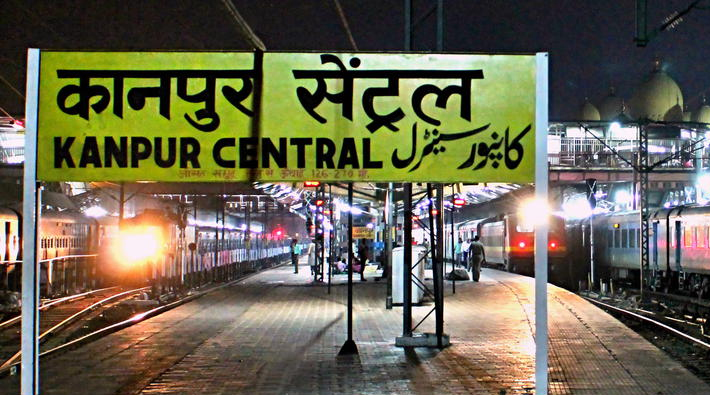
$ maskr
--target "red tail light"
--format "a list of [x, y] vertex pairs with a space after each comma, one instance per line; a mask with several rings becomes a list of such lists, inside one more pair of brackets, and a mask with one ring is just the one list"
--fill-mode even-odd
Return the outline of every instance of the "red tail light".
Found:
[[518, 243], [518, 245], [520, 248], [524, 248], [526, 247], [526, 243], [523, 241], [522, 241]]
[[554, 242], [550, 242], [549, 245], [550, 249], [555, 249], [557, 247], [557, 243], [553, 241]]

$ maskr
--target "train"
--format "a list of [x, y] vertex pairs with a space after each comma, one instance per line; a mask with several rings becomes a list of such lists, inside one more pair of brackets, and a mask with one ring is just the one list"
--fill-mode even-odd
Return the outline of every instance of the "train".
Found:
[[[682, 206], [651, 210], [649, 218], [649, 266], [642, 271], [640, 265], [641, 232], [639, 211], [621, 211], [598, 214], [588, 218], [569, 220], [557, 215], [550, 215], [548, 241], [548, 274], [551, 282], [573, 290], [589, 286], [592, 270], [594, 274], [595, 288], [599, 288], [599, 281], [613, 281], [620, 286], [638, 287], [643, 279], [644, 286], [652, 290], [707, 298], [710, 293], [710, 206]], [[496, 266], [508, 271], [534, 275], [534, 229], [526, 224], [518, 213], [476, 219], [461, 218], [454, 226], [454, 237], [466, 240], [477, 234], [486, 248], [486, 258], [488, 266]], [[449, 229], [446, 237], [452, 237]], [[591, 265], [593, 255], [594, 269]]]
[[116, 283], [138, 285], [148, 280], [157, 295], [183, 288], [197, 286], [210, 281], [228, 281], [248, 273], [276, 265], [290, 257], [289, 240], [283, 230], [271, 233], [246, 231], [246, 227], [234, 227], [190, 222], [184, 217], [160, 210], [146, 210], [137, 216], [124, 220], [120, 231], [107, 241], [105, 250], [100, 255], [105, 278], [110, 278]]
[[[39, 264], [40, 296], [54, 297], [112, 285], [138, 285], [158, 282], [162, 292], [193, 286], [209, 281], [223, 281], [276, 264], [289, 256], [288, 236], [282, 229], [278, 234], [246, 232], [243, 228], [220, 227], [215, 224], [196, 224], [167, 211], [159, 210], [146, 210], [137, 216], [125, 219], [120, 228], [116, 217], [92, 218], [75, 211], [43, 210], [40, 219], [37, 257]], [[21, 292], [22, 245], [22, 221], [20, 213], [12, 208], [0, 208], [0, 296]]]
[[[511, 213], [481, 219], [467, 220], [460, 220], [454, 227], [454, 238], [464, 240], [471, 240], [476, 235], [480, 236], [480, 241], [485, 247], [486, 265], [498, 267], [510, 272], [533, 275], [534, 271], [534, 227], [530, 222], [525, 220], [520, 213]], [[548, 243], [548, 273], [552, 281], [560, 283], [567, 283], [571, 281], [569, 267], [564, 218], [550, 214], [548, 222], [549, 226]]]
[[[637, 287], [643, 278], [644, 285], [653, 290], [707, 298], [710, 288], [710, 206], [680, 206], [653, 210], [649, 213], [649, 265], [642, 273], [640, 265], [641, 232], [639, 211], [616, 212], [594, 216], [590, 227], [590, 219], [568, 223], [567, 229], [575, 235], [575, 263], [585, 268], [579, 272], [591, 271], [590, 263], [591, 247], [593, 243], [595, 277], [604, 281], [612, 280]], [[590, 240], [590, 228], [593, 236]]]

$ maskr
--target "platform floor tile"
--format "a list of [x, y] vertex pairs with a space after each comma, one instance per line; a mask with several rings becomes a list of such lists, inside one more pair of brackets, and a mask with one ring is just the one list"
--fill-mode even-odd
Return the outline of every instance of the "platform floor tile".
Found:
[[[82, 348], [42, 362], [41, 385], [43, 394], [308, 394], [534, 394], [534, 308], [533, 279], [485, 269], [480, 283], [458, 283], [455, 296], [447, 283], [445, 312], [446, 330], [454, 345], [441, 351], [433, 349], [402, 349], [393, 346], [394, 338], [401, 333], [401, 308], [384, 309], [385, 283], [372, 280], [355, 284], [354, 335], [360, 355], [339, 358], [336, 354], [346, 338], [345, 320], [347, 287], [343, 285], [344, 276], [336, 276], [330, 295], [322, 284], [312, 284], [307, 265], [296, 276], [289, 265], [263, 273], [236, 286], [223, 289], [157, 317], [94, 342]], [[549, 293], [550, 394], [708, 395], [710, 387], [611, 317], [575, 295], [551, 285]], [[0, 380], [1, 393], [17, 393], [17, 378]], [[427, 314], [432, 306], [414, 307], [415, 322]], [[420, 331], [433, 331], [432, 317], [421, 325]]]

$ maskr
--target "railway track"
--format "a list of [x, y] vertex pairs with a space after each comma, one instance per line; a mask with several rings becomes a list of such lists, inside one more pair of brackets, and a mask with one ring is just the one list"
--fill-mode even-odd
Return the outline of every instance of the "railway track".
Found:
[[[64, 331], [86, 318], [100, 313], [101, 309], [111, 306], [123, 300], [130, 298], [139, 293], [146, 291], [148, 287], [128, 290], [124, 290], [117, 287], [113, 287], [93, 291], [54, 300], [43, 304], [40, 309], [40, 334], [39, 339], [41, 346], [59, 335]], [[21, 322], [20, 317], [15, 317], [0, 324], [0, 361], [3, 361], [0, 370], [4, 369], [18, 361], [20, 357]]]
[[668, 300], [664, 298], [665, 294], [660, 294], [649, 295], [652, 299], [641, 305], [618, 299], [593, 297], [588, 294], [582, 297], [618, 318], [630, 328], [664, 351], [701, 379], [710, 384], [710, 336], [704, 331], [705, 326], [702, 317], [688, 316], [684, 310], [676, 310], [667, 306]]
[[[116, 288], [93, 291], [71, 299], [75, 303], [65, 304], [66, 300], [54, 304], [55, 307], [40, 315], [40, 357], [54, 355], [77, 347], [147, 319], [212, 292], [235, 284], [267, 270], [283, 265], [285, 261], [279, 261], [274, 265], [246, 274], [226, 283], [214, 283], [191, 291], [166, 304], [153, 308], [146, 304], [126, 316], [126, 310], [108, 319], [99, 319], [104, 315], [114, 310], [110, 307], [120, 307], [121, 301], [141, 292], [148, 291], [150, 287], [141, 288], [125, 291]], [[18, 318], [13, 323], [0, 323], [0, 361], [5, 361], [0, 367], [0, 376], [18, 373], [20, 358], [19, 347], [21, 335]], [[62, 307], [63, 313], [60, 313], [58, 307]]]

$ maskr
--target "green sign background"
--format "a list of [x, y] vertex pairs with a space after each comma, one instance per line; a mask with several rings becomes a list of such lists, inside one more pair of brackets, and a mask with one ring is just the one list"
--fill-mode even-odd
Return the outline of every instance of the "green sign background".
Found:
[[[112, 109], [118, 98], [113, 89], [116, 77], [91, 78], [89, 85], [102, 85], [110, 91], [110, 100], [99, 114], [90, 106], [87, 119], [60, 110], [58, 95], [68, 85], [81, 86], [79, 78], [58, 78], [58, 70], [125, 71], [186, 71], [253, 70], [255, 54], [220, 52], [41, 52], [39, 123], [38, 128], [38, 179], [49, 181], [248, 181], [250, 176], [263, 181], [298, 181], [315, 179], [325, 181], [533, 182], [535, 149], [535, 55], [485, 55], [332, 53], [342, 64], [343, 73], [322, 79], [328, 94], [339, 94], [351, 76], [353, 83], [351, 120], [343, 116], [344, 104], [327, 97], [311, 109], [321, 120], [308, 113], [297, 92], [317, 92], [318, 80], [314, 78], [296, 78], [296, 71], [316, 72], [341, 70], [334, 62], [323, 63], [322, 53], [265, 53], [263, 59], [263, 83], [259, 131], [260, 140], [250, 140], [253, 119], [226, 99], [223, 89], [228, 86], [237, 91], [244, 86], [239, 78], [215, 78], [215, 112], [220, 118], [219, 127], [211, 131], [200, 131], [187, 122], [186, 115], [200, 123], [197, 111], [206, 107], [204, 102], [189, 102], [178, 96], [178, 78], [170, 78], [169, 119], [160, 113], [160, 99], [148, 96], [142, 109], [131, 108], [128, 98], [130, 89], [159, 87], [160, 78], [123, 78], [122, 117], [117, 116]], [[436, 107], [437, 94], [423, 95], [421, 111], [441, 124], [435, 125], [415, 114], [412, 97], [416, 90], [428, 84], [442, 90], [450, 86], [461, 86], [461, 78], [443, 78], [430, 72], [435, 70], [454, 71], [482, 70], [483, 78], [471, 80], [470, 121], [460, 117], [461, 98], [456, 93]], [[119, 142], [121, 137], [128, 138], [128, 152], [132, 141], [144, 137], [150, 141], [152, 153], [132, 167], [130, 151], [127, 166], [119, 167], [115, 160], [107, 162], [105, 139]], [[376, 114], [387, 114], [399, 109], [403, 117], [371, 131], [367, 128], [374, 118], [364, 110], [363, 97], [388, 86], [388, 77], [394, 78], [399, 94], [392, 96], [374, 94], [373, 107]], [[180, 163], [180, 141], [198, 141], [200, 149], [199, 168], [194, 168], [195, 162]], [[161, 145], [163, 159], [168, 158], [168, 138], [175, 138], [176, 150], [173, 163], [163, 160], [162, 168], [155, 159], [157, 145]], [[187, 94], [195, 95], [205, 89], [205, 78], [188, 78]], [[398, 159], [413, 157], [408, 166], [396, 165], [392, 159], [396, 149]], [[253, 93], [240, 103], [248, 110], [254, 110]], [[79, 95], [69, 95], [63, 105], [70, 107], [78, 103]], [[214, 148], [219, 141], [222, 145], [218, 153], [220, 161], [215, 159]], [[266, 139], [273, 145], [271, 152], [263, 152]], [[406, 71], [417, 71], [417, 79], [406, 77]], [[94, 96], [89, 104], [100, 104], [100, 96]], [[505, 166], [506, 159], [517, 166], [511, 170]], [[458, 137], [477, 129], [481, 130], [473, 135]], [[379, 76], [367, 72], [379, 69]], [[94, 136], [98, 146], [91, 146]]]

